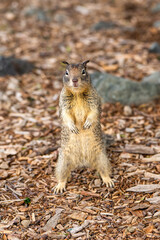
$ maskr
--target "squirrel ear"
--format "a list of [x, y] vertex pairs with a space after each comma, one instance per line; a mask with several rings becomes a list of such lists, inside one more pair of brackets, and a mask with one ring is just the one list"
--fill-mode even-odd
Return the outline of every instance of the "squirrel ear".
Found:
[[63, 64], [69, 65], [69, 63], [65, 61], [62, 61]]
[[85, 67], [87, 63], [91, 61], [89, 60], [87, 60], [82, 63]]

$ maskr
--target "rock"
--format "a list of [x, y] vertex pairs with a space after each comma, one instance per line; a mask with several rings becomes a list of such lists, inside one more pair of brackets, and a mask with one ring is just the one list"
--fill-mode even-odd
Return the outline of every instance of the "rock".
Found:
[[142, 82], [137, 82], [120, 77], [115, 76], [107, 73], [102, 73], [96, 72], [91, 75], [93, 85], [97, 90], [102, 99], [103, 102], [109, 102], [113, 103], [118, 102], [125, 105], [138, 105], [149, 102], [159, 97], [160, 95], [160, 79], [155, 76], [149, 76], [150, 78], [154, 77], [155, 80], [150, 82], [150, 81], [143, 80]]
[[30, 224], [32, 222], [29, 220], [22, 220], [21, 223], [26, 229]]
[[95, 179], [94, 184], [96, 187], [100, 187], [101, 185], [101, 180], [99, 179]]
[[0, 76], [13, 75], [11, 76], [18, 75], [22, 75], [22, 74], [31, 72], [33, 70], [34, 66], [32, 63], [27, 61], [28, 60], [23, 60], [12, 57], [13, 56], [9, 57], [0, 56]]
[[39, 8], [36, 8], [32, 6], [25, 8], [24, 11], [24, 15], [29, 17], [30, 16], [34, 16], [36, 17], [38, 21], [48, 22], [50, 20], [46, 13], [43, 9]]
[[152, 44], [149, 49], [150, 54], [151, 53], [154, 53], [159, 54], [160, 52], [160, 45], [156, 42], [152, 43]]
[[143, 78], [142, 81], [144, 83], [156, 84], [154, 85], [158, 84], [159, 86], [160, 82], [160, 72], [158, 72], [160, 71], [156, 72], [148, 76]]
[[154, 27], [159, 29], [160, 27], [160, 21], [157, 21], [153, 23], [153, 25]]
[[155, 5], [151, 10], [152, 13], [156, 13], [160, 12], [160, 3], [159, 3], [155, 4]]
[[101, 21], [97, 23], [92, 26], [91, 29], [95, 31], [104, 30], [111, 29], [116, 27], [116, 24], [112, 22], [105, 21]]
[[68, 22], [68, 17], [66, 15], [57, 13], [54, 15], [54, 20], [59, 23], [61, 24], [66, 22], [67, 20]]
[[132, 115], [132, 108], [129, 106], [124, 106], [124, 110], [123, 108], [124, 114], [125, 116], [129, 116]]

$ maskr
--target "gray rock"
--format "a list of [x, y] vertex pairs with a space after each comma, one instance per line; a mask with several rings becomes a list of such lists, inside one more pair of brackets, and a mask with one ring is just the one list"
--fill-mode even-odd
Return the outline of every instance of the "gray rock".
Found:
[[160, 21], [157, 21], [153, 23], [153, 25], [154, 27], [159, 29], [160, 27]]
[[143, 78], [142, 81], [143, 82], [147, 83], [160, 84], [160, 72], [158, 72], [160, 71], [156, 72], [148, 76]]
[[112, 103], [119, 102], [124, 105], [138, 105], [149, 102], [159, 97], [160, 97], [160, 88], [159, 77], [158, 79], [150, 82], [145, 80], [141, 82], [137, 82], [123, 78], [119, 77], [106, 73], [101, 73], [97, 72], [91, 75], [93, 85], [97, 90], [102, 99], [103, 102], [110, 102]]
[[112, 22], [105, 21], [101, 21], [97, 23], [92, 26], [91, 29], [97, 31], [102, 30], [106, 29], [105, 30], [113, 28], [117, 27], [116, 26], [116, 24]]
[[150, 46], [149, 51], [151, 53], [158, 53], [159, 55], [160, 51], [160, 45], [156, 42], [155, 42]]
[[31, 62], [29, 62], [26, 60], [18, 59], [11, 56], [9, 57], [0, 56], [0, 76], [11, 75], [13, 76], [19, 74], [17, 75], [22, 75], [22, 74], [31, 72], [33, 70], [34, 66]]
[[46, 13], [43, 9], [39, 8], [37, 8], [30, 6], [32, 7], [28, 7], [24, 9], [24, 15], [29, 17], [30, 16], [34, 16], [36, 17], [38, 21], [42, 21], [47, 22], [50, 20]]
[[152, 13], [156, 13], [160, 12], [160, 3], [158, 3], [151, 9]]

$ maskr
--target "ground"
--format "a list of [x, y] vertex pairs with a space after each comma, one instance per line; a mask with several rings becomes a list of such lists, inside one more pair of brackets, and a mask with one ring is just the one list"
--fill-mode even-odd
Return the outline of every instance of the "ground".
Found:
[[[127, 108], [119, 104], [103, 103], [101, 121], [103, 131], [112, 139], [107, 146], [106, 150], [111, 161], [113, 172], [112, 176], [115, 180], [115, 187], [111, 189], [106, 188], [93, 170], [89, 169], [75, 170], [64, 194], [54, 195], [52, 190], [56, 183], [54, 172], [60, 144], [60, 122], [58, 110], [58, 100], [60, 91], [62, 87], [62, 77], [64, 68], [61, 64], [62, 60], [75, 62], [90, 59], [89, 72], [98, 71], [105, 71], [137, 81], [159, 69], [159, 56], [149, 53], [148, 49], [153, 41], [160, 41], [160, 30], [153, 27], [153, 23], [158, 20], [158, 14], [153, 14], [151, 9], [158, 1], [117, 1], [80, 1], [75, 0], [67, 1], [8, 1], [0, 1], [0, 43], [0, 55], [13, 56], [30, 61], [36, 66], [32, 72], [21, 75], [0, 77], [1, 102], [0, 109], [0, 229], [0, 236], [3, 240], [30, 239], [115, 239], [159, 239], [160, 227], [160, 194], [159, 190], [160, 170], [160, 100], [136, 107]], [[93, 25], [101, 21], [113, 22], [115, 27], [98, 31], [93, 30]], [[141, 184], [144, 185], [140, 190], [127, 189]], [[149, 185], [150, 190], [145, 190], [145, 186]], [[78, 225], [81, 229], [75, 230]]]

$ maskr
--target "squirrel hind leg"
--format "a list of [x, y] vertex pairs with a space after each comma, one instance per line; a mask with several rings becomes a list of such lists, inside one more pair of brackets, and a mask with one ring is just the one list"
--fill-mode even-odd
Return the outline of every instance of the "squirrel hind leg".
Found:
[[114, 182], [110, 177], [111, 171], [111, 167], [109, 159], [108, 159], [106, 154], [102, 152], [98, 155], [97, 162], [97, 166], [96, 168], [100, 175], [103, 181], [106, 185], [108, 187], [114, 187]]
[[64, 193], [62, 192], [66, 190], [66, 184], [69, 177], [70, 179], [71, 170], [71, 166], [69, 162], [69, 159], [65, 157], [62, 153], [60, 153], [57, 164], [55, 171], [56, 178], [58, 183], [53, 189], [53, 190], [55, 194], [60, 193]]

